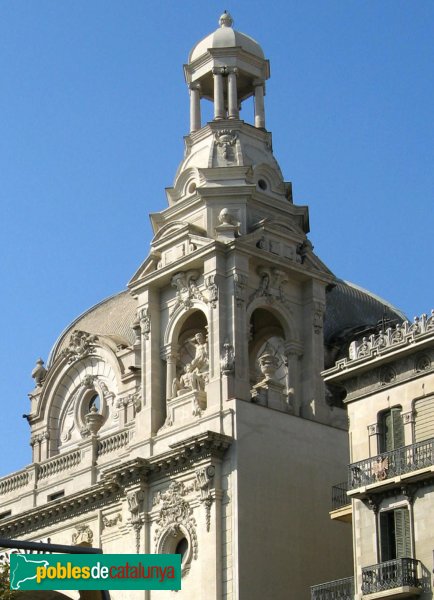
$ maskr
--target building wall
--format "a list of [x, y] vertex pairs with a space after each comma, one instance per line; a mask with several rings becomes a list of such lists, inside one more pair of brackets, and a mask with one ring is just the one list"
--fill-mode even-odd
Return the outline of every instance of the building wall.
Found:
[[335, 578], [348, 576], [352, 571], [351, 529], [347, 524], [330, 522], [329, 515], [332, 482], [341, 481], [346, 472], [347, 432], [252, 404], [236, 402], [238, 514], [237, 530], [238, 542], [238, 580], [240, 600], [269, 598], [285, 600], [289, 597], [304, 599], [310, 597], [309, 586], [328, 576]]

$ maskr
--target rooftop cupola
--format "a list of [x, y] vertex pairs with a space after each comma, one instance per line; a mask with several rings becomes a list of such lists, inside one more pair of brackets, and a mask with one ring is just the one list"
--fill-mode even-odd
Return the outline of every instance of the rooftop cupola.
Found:
[[265, 128], [265, 115], [264, 104], [265, 82], [269, 77], [269, 64], [259, 44], [249, 36], [234, 30], [232, 17], [225, 11], [219, 20], [220, 27], [195, 45], [189, 56], [188, 64], [184, 65], [185, 78], [190, 90], [190, 131], [194, 132], [202, 127], [200, 101], [202, 97], [214, 103], [214, 121], [239, 119], [239, 112], [242, 102], [254, 95], [254, 125], [258, 128]]

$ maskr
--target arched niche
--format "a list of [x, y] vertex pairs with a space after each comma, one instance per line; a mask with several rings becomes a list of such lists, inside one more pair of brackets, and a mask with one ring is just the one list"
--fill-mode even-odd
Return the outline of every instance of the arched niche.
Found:
[[208, 322], [205, 314], [201, 309], [194, 308], [182, 314], [173, 322], [170, 332], [166, 332], [167, 388], [167, 398], [173, 398], [193, 390], [204, 392], [209, 378], [209, 359]]
[[249, 357], [249, 363], [250, 381], [252, 386], [256, 384], [267, 377], [271, 380], [282, 385], [286, 388], [289, 384], [288, 377], [288, 367], [286, 353], [286, 345], [288, 341], [285, 333], [285, 329], [281, 321], [275, 313], [265, 308], [259, 307], [254, 310], [250, 316]]

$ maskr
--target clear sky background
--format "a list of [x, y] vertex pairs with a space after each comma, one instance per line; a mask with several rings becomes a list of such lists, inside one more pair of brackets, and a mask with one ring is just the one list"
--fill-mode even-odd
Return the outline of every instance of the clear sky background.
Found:
[[377, 293], [405, 311], [410, 318], [434, 307], [433, 259], [434, 143], [434, 2], [430, 0], [308, 0], [286, 1], [231, 0], [222, 4], [213, 0], [0, 0], [0, 278], [1, 286], [0, 305], [0, 476], [30, 463], [29, 427], [21, 415], [29, 411], [30, 373], [39, 355], [45, 360], [58, 335], [76, 316], [105, 297], [122, 290], [147, 253], [152, 233], [147, 214], [166, 207], [164, 188], [171, 185], [183, 152], [183, 137], [189, 130], [189, 103], [182, 67], [193, 44], [215, 29], [223, 9], [231, 11], [236, 28], [259, 41], [271, 63], [271, 78], [267, 85], [266, 106], [267, 128], [273, 132], [274, 151], [286, 179], [293, 182], [294, 203], [310, 205], [311, 240], [318, 255], [337, 275]]

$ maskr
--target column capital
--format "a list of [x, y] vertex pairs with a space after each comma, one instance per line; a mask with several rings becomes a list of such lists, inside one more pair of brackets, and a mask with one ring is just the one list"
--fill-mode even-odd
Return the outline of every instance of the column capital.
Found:
[[224, 75], [226, 72], [226, 67], [213, 67], [212, 70], [213, 75]]
[[189, 90], [194, 91], [201, 91], [201, 86], [200, 82], [190, 82], [188, 85]]
[[285, 344], [284, 351], [286, 356], [289, 357], [291, 356], [300, 357], [303, 355], [303, 349], [301, 345], [297, 343], [293, 342], [289, 342]]
[[258, 79], [253, 80], [253, 86], [255, 87], [264, 86], [265, 84], [265, 80], [257, 78]]
[[161, 358], [167, 362], [172, 362], [172, 363], [177, 361], [179, 357], [178, 352], [178, 345], [176, 344], [166, 344], [168, 345], [162, 347], [160, 350], [160, 354]]
[[225, 68], [225, 72], [228, 74], [233, 74], [237, 75], [239, 71], [238, 67], [234, 66], [235, 67], [227, 67]]

